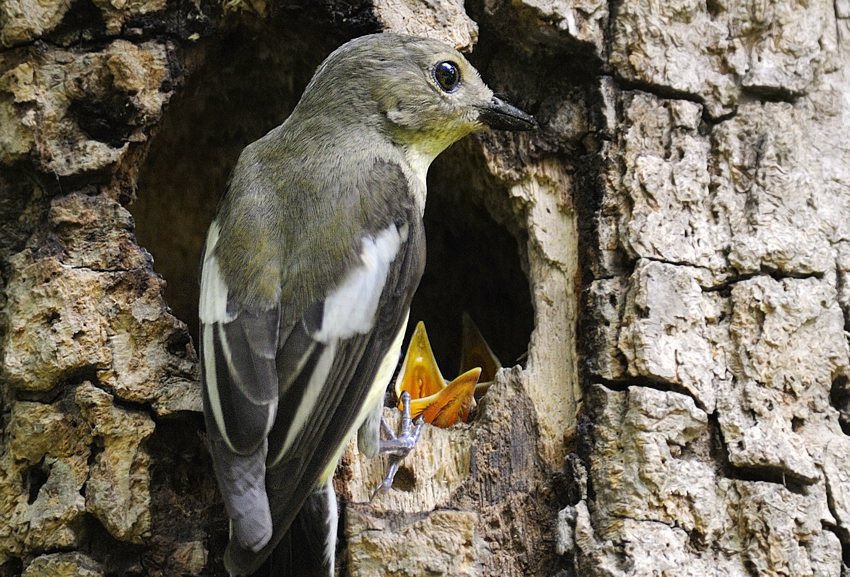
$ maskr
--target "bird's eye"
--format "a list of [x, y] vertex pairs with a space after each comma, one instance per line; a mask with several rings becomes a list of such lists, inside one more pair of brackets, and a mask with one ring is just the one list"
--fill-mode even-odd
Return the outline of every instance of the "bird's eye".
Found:
[[434, 79], [443, 91], [450, 93], [454, 92], [458, 87], [460, 83], [460, 72], [458, 67], [454, 62], [448, 61], [441, 61], [434, 67], [433, 74]]

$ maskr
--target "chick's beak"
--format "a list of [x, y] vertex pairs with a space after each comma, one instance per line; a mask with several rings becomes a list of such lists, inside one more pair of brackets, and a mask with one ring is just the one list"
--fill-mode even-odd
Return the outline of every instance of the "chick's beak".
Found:
[[497, 97], [493, 96], [489, 103], [484, 106], [480, 107], [479, 120], [483, 123], [491, 128], [500, 130], [519, 131], [533, 130], [537, 128], [538, 124], [533, 117], [512, 105]]

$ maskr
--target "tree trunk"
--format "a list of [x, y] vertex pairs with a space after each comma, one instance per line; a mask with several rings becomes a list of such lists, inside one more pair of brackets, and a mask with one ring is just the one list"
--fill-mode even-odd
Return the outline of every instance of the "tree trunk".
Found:
[[533, 134], [482, 134], [455, 145], [435, 162], [429, 175], [427, 270], [413, 306], [412, 321], [424, 320], [444, 374], [452, 376], [459, 361], [461, 313], [469, 312], [503, 364], [469, 425], [426, 429], [418, 447], [403, 463], [393, 489], [368, 501], [386, 466], [348, 449], [335, 478], [341, 501], [340, 575], [357, 576], [846, 576], [850, 556], [850, 364], [845, 326], [850, 320], [850, 1], [695, 2], [435, 0], [205, 1], [4, 0], [0, 4], [0, 381], [3, 392], [0, 451], [0, 575], [225, 575], [221, 561], [228, 530], [205, 447], [194, 349], [200, 245], [238, 151], [286, 118], [318, 63], [345, 39], [383, 29], [436, 37], [467, 51], [490, 86], [536, 116], [542, 128]]

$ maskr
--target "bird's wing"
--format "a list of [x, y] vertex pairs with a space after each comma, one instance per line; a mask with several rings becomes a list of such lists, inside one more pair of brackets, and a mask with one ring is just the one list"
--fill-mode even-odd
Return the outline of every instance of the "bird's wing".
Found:
[[[278, 355], [278, 373], [288, 385], [281, 395], [275, 424], [269, 433], [266, 485], [275, 534], [263, 549], [255, 553], [243, 547], [229, 545], [226, 562], [241, 574], [254, 571], [284, 535], [310, 493], [331, 476], [346, 440], [383, 399], [383, 393], [395, 367], [411, 300], [424, 268], [424, 242], [421, 221], [412, 212], [377, 232], [363, 236], [358, 264], [327, 296], [310, 307], [307, 315], [288, 332]], [[297, 371], [292, 370], [292, 359], [297, 359]]]
[[[265, 310], [248, 310], [240, 307], [229, 295], [217, 267], [216, 258], [208, 247], [202, 276], [200, 306], [201, 333], [205, 390], [216, 429], [226, 446], [233, 452], [239, 454], [253, 453], [264, 440], [274, 421], [278, 397], [278, 379], [276, 365], [280, 312], [279, 305]], [[217, 235], [214, 222], [209, 237], [214, 247]]]
[[201, 327], [200, 352], [206, 425], [217, 478], [232, 525], [233, 534], [248, 549], [258, 549], [268, 542], [272, 534], [271, 519], [265, 487], [265, 464], [267, 449], [267, 438], [277, 412], [279, 389], [276, 367], [280, 312], [279, 305], [261, 309], [251, 309], [241, 306], [233, 297], [223, 277], [216, 252], [220, 231], [215, 220], [210, 226], [204, 253], [199, 304]]

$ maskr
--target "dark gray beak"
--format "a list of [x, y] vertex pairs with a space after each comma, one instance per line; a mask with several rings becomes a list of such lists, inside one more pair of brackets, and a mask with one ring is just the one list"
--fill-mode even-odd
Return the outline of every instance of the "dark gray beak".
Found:
[[515, 131], [520, 131], [533, 130], [538, 127], [537, 123], [533, 117], [496, 96], [495, 95], [487, 105], [480, 108], [479, 120], [493, 129]]

